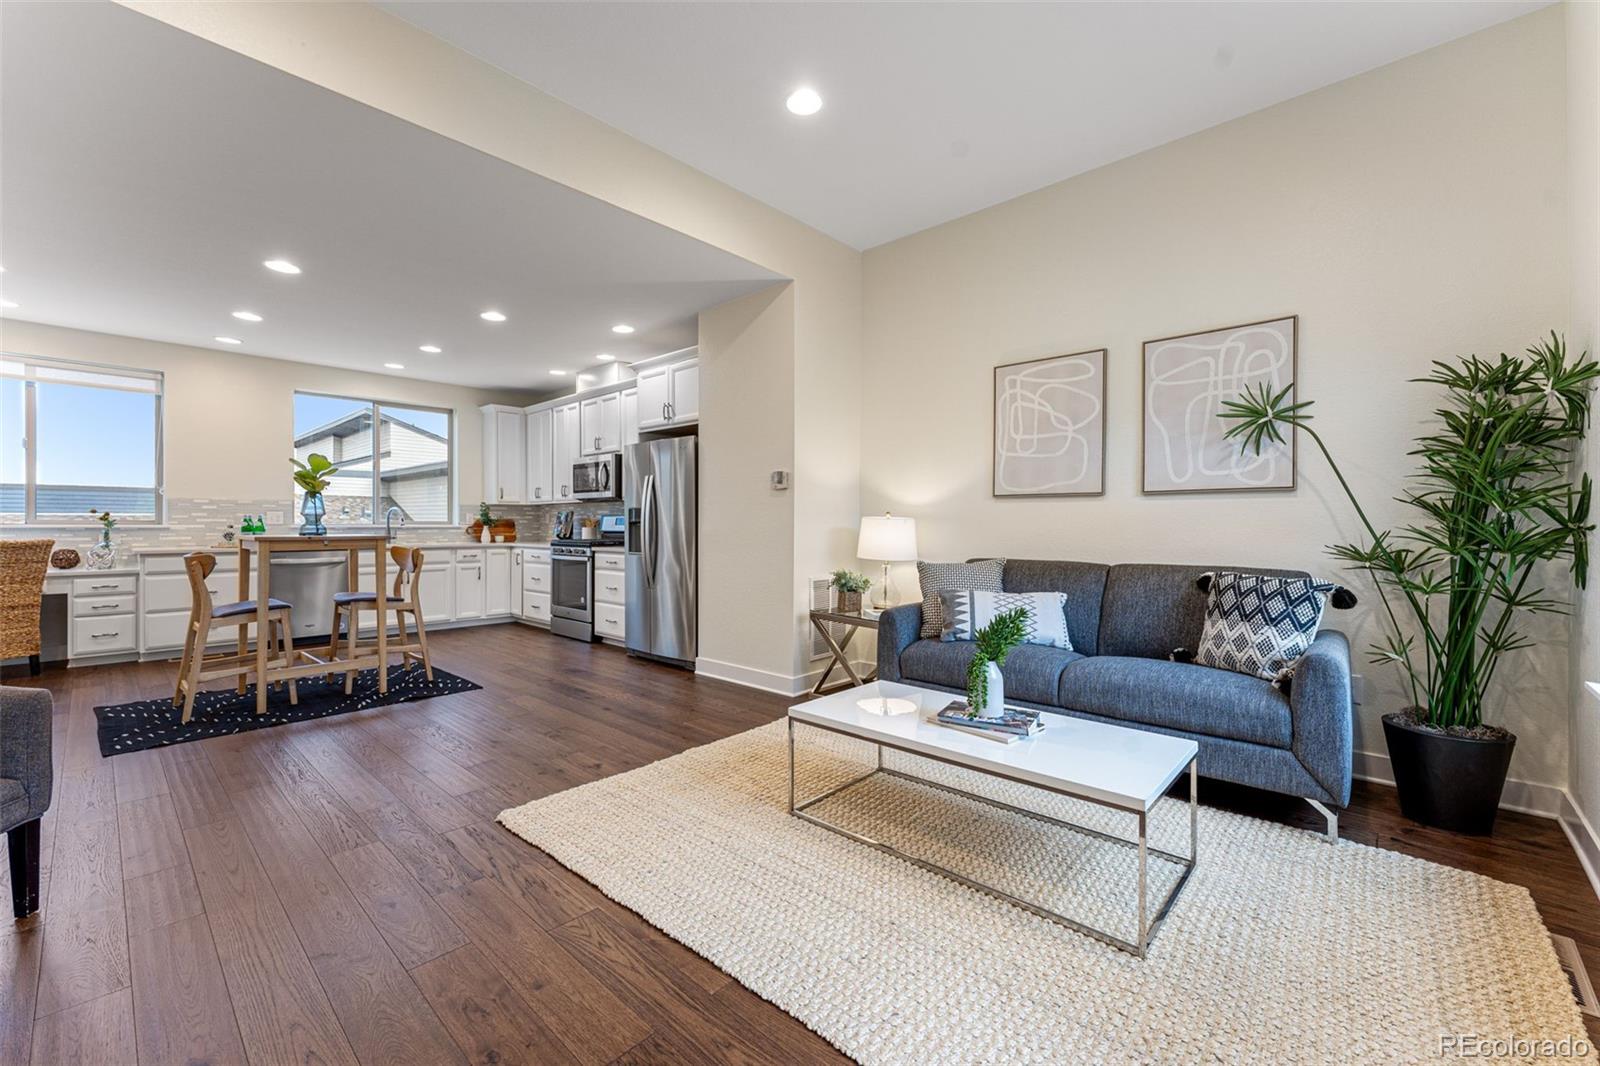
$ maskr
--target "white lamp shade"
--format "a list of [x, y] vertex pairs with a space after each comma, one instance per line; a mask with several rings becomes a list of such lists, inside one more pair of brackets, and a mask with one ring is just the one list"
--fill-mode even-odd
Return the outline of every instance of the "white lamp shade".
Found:
[[908, 517], [899, 517], [886, 514], [881, 516], [865, 516], [861, 519], [857, 553], [859, 558], [889, 562], [911, 561], [918, 559], [915, 520]]

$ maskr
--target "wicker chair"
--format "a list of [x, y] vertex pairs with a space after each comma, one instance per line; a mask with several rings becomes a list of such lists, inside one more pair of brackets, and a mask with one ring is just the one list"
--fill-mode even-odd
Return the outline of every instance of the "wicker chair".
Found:
[[28, 656], [31, 674], [36, 676], [41, 672], [40, 655], [41, 650], [40, 615], [44, 582], [54, 541], [49, 539], [0, 541], [0, 659]]

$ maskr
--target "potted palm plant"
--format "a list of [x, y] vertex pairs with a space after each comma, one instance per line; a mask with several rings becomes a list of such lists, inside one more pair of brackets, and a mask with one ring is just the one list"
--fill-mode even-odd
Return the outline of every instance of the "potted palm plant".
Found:
[[331, 482], [331, 478], [339, 469], [325, 456], [319, 453], [311, 453], [304, 463], [296, 458], [290, 460], [295, 469], [293, 477], [297, 485], [303, 490], [304, 496], [300, 510], [303, 519], [300, 534], [304, 536], [325, 536], [328, 532], [322, 520], [326, 512], [322, 494]]
[[1393, 531], [1376, 529], [1320, 435], [1309, 426], [1311, 402], [1291, 402], [1288, 388], [1274, 394], [1263, 385], [1222, 404], [1221, 416], [1232, 422], [1225, 435], [1258, 453], [1265, 442], [1283, 443], [1287, 430], [1305, 431], [1327, 461], [1366, 532], [1363, 541], [1329, 547], [1335, 557], [1370, 574], [1380, 592], [1384, 638], [1372, 647], [1373, 662], [1398, 665], [1410, 691], [1410, 707], [1382, 716], [1402, 813], [1424, 824], [1478, 834], [1491, 832], [1516, 737], [1503, 728], [1485, 723], [1484, 713], [1501, 659], [1533, 644], [1516, 625], [1524, 616], [1567, 612], [1568, 598], [1543, 587], [1545, 565], [1563, 560], [1576, 587], [1586, 584], [1592, 484], [1587, 473], [1574, 485], [1570, 461], [1588, 429], [1592, 385], [1600, 369], [1586, 354], [1570, 360], [1561, 336], [1554, 334], [1521, 355], [1436, 361], [1430, 374], [1415, 380], [1444, 390], [1436, 428], [1415, 440], [1419, 468], [1398, 500], [1418, 513], [1413, 522]]

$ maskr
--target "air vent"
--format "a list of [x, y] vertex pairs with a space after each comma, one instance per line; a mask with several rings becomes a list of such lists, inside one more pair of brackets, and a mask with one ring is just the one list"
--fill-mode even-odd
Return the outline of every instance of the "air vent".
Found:
[[1551, 938], [1561, 965], [1572, 986], [1574, 997], [1583, 1014], [1600, 1017], [1600, 1004], [1583, 962], [1575, 941], [1569, 937], [1552, 934]]
[[[812, 610], [832, 610], [836, 604], [830, 576], [811, 579], [810, 605]], [[810, 626], [810, 657], [813, 661], [829, 657], [829, 649], [815, 626]], [[843, 640], [846, 628], [838, 624], [828, 624], [827, 628], [835, 641]]]

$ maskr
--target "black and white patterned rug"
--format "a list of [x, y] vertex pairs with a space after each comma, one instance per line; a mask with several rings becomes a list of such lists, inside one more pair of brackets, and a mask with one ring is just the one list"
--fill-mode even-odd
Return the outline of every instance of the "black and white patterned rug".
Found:
[[435, 667], [433, 682], [429, 682], [421, 668], [389, 670], [387, 694], [377, 692], [377, 670], [371, 669], [358, 673], [350, 695], [345, 695], [343, 675], [330, 682], [319, 676], [298, 681], [298, 703], [291, 706], [288, 693], [280, 683], [269, 692], [266, 714], [255, 714], [255, 685], [249, 685], [241, 696], [233, 688], [198, 693], [190, 723], [180, 723], [181, 708], [164, 698], [94, 708], [98, 723], [98, 743], [103, 757], [346, 713], [479, 689], [480, 685]]

